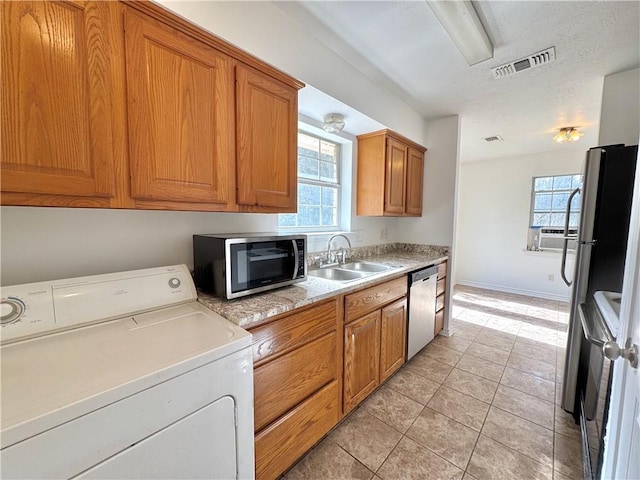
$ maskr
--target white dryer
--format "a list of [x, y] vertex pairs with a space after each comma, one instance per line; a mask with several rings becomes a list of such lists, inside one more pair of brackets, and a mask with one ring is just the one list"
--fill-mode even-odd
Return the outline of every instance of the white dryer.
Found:
[[250, 334], [199, 304], [192, 278], [186, 266], [181, 265], [15, 286], [2, 288], [1, 391], [0, 475], [3, 479], [20, 478], [234, 479], [254, 478], [252, 353]]

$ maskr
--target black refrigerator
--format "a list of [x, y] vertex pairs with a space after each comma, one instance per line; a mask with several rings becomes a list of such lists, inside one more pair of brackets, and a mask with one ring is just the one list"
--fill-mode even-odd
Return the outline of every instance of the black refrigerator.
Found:
[[[567, 216], [574, 196], [581, 195], [581, 212], [577, 236], [572, 238], [567, 236], [568, 219], [565, 223], [565, 235], [561, 269], [562, 278], [572, 287], [571, 302], [562, 395], [562, 408], [572, 414], [582, 429], [585, 478], [599, 475], [610, 384], [610, 373], [614, 365], [602, 355], [602, 342], [594, 338], [593, 331], [602, 331], [604, 337], [613, 338], [611, 325], [607, 325], [597, 313], [593, 296], [598, 291], [621, 292], [622, 288], [635, 174], [639, 146], [612, 145], [590, 149], [587, 153], [584, 171], [583, 188], [572, 192], [567, 209]], [[570, 241], [577, 242], [573, 280], [569, 281], [565, 273], [567, 246]]]

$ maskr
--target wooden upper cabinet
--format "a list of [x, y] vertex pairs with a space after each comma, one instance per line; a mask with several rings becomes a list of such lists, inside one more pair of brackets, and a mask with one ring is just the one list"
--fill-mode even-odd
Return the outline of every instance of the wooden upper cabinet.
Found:
[[50, 205], [100, 207], [109, 206], [116, 193], [114, 158], [118, 151], [114, 138], [114, 124], [111, 113], [114, 94], [112, 61], [114, 40], [109, 34], [109, 26], [114, 24], [115, 11], [107, 2], [74, 2], [6, 1], [0, 5], [1, 54], [0, 85], [2, 102], [1, 125], [1, 187], [3, 204], [24, 205]]
[[389, 130], [380, 131], [358, 136], [357, 201], [356, 214], [366, 216], [421, 216], [422, 210], [424, 159], [425, 148], [398, 134]]
[[264, 207], [266, 211], [273, 209], [283, 212], [287, 211], [296, 212], [297, 202], [297, 89], [251, 68], [238, 64], [236, 68], [236, 141], [237, 169], [237, 201], [240, 206]]
[[424, 152], [412, 147], [408, 147], [407, 168], [406, 193], [406, 205], [405, 212], [410, 215], [421, 216], [422, 212], [423, 186], [424, 158]]
[[230, 198], [233, 151], [232, 137], [233, 121], [233, 84], [231, 58], [206, 44], [154, 19], [127, 7], [125, 23], [126, 68], [128, 90], [129, 154], [131, 172], [131, 196], [135, 199], [222, 204], [222, 210]]

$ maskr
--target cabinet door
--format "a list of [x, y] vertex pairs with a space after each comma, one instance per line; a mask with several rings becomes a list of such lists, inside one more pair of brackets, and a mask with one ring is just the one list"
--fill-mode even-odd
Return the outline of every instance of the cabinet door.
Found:
[[424, 154], [419, 150], [409, 147], [408, 152], [407, 172], [406, 193], [406, 213], [410, 215], [422, 216], [423, 185], [424, 165]]
[[380, 322], [381, 311], [377, 310], [345, 326], [344, 387], [344, 413], [348, 412], [374, 390], [379, 384]]
[[381, 316], [380, 377], [380, 382], [382, 382], [404, 364], [406, 353], [406, 335], [407, 313], [407, 303], [405, 298], [382, 309]]
[[405, 195], [406, 173], [408, 150], [406, 145], [391, 138], [388, 138], [386, 147], [385, 184], [385, 213], [401, 215], [405, 212]]
[[230, 172], [233, 159], [232, 130], [233, 120], [232, 73], [230, 59], [211, 47], [168, 26], [127, 8], [125, 21], [126, 63], [128, 89], [129, 149], [131, 169], [131, 194], [133, 198], [143, 200], [213, 203], [224, 204], [229, 201]]
[[243, 65], [237, 65], [236, 70], [236, 113], [237, 135], [236, 139], [237, 169], [237, 202], [241, 205], [264, 207], [271, 207], [283, 212], [295, 212], [297, 204], [297, 90]]
[[[3, 194], [9, 192], [68, 197], [86, 197], [85, 206], [109, 206], [109, 198], [115, 197], [115, 150], [110, 106], [114, 99], [111, 60], [112, 46], [108, 31], [117, 6], [106, 2], [74, 2], [2, 1], [0, 26], [2, 51], [0, 69], [0, 88], [2, 100], [1, 129], [1, 187]], [[45, 197], [34, 204], [49, 204]], [[88, 197], [96, 198], [93, 204]]]

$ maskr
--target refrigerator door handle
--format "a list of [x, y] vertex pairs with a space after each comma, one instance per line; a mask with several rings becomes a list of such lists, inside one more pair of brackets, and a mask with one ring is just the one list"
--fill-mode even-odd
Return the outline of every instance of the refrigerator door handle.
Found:
[[571, 204], [574, 197], [581, 191], [580, 188], [576, 188], [570, 195], [568, 199], [567, 204], [565, 215], [565, 220], [563, 238], [564, 238], [561, 268], [561, 276], [563, 280], [567, 286], [571, 286], [572, 282], [567, 278], [566, 273], [566, 264], [568, 245], [570, 238], [568, 235], [570, 216]]

